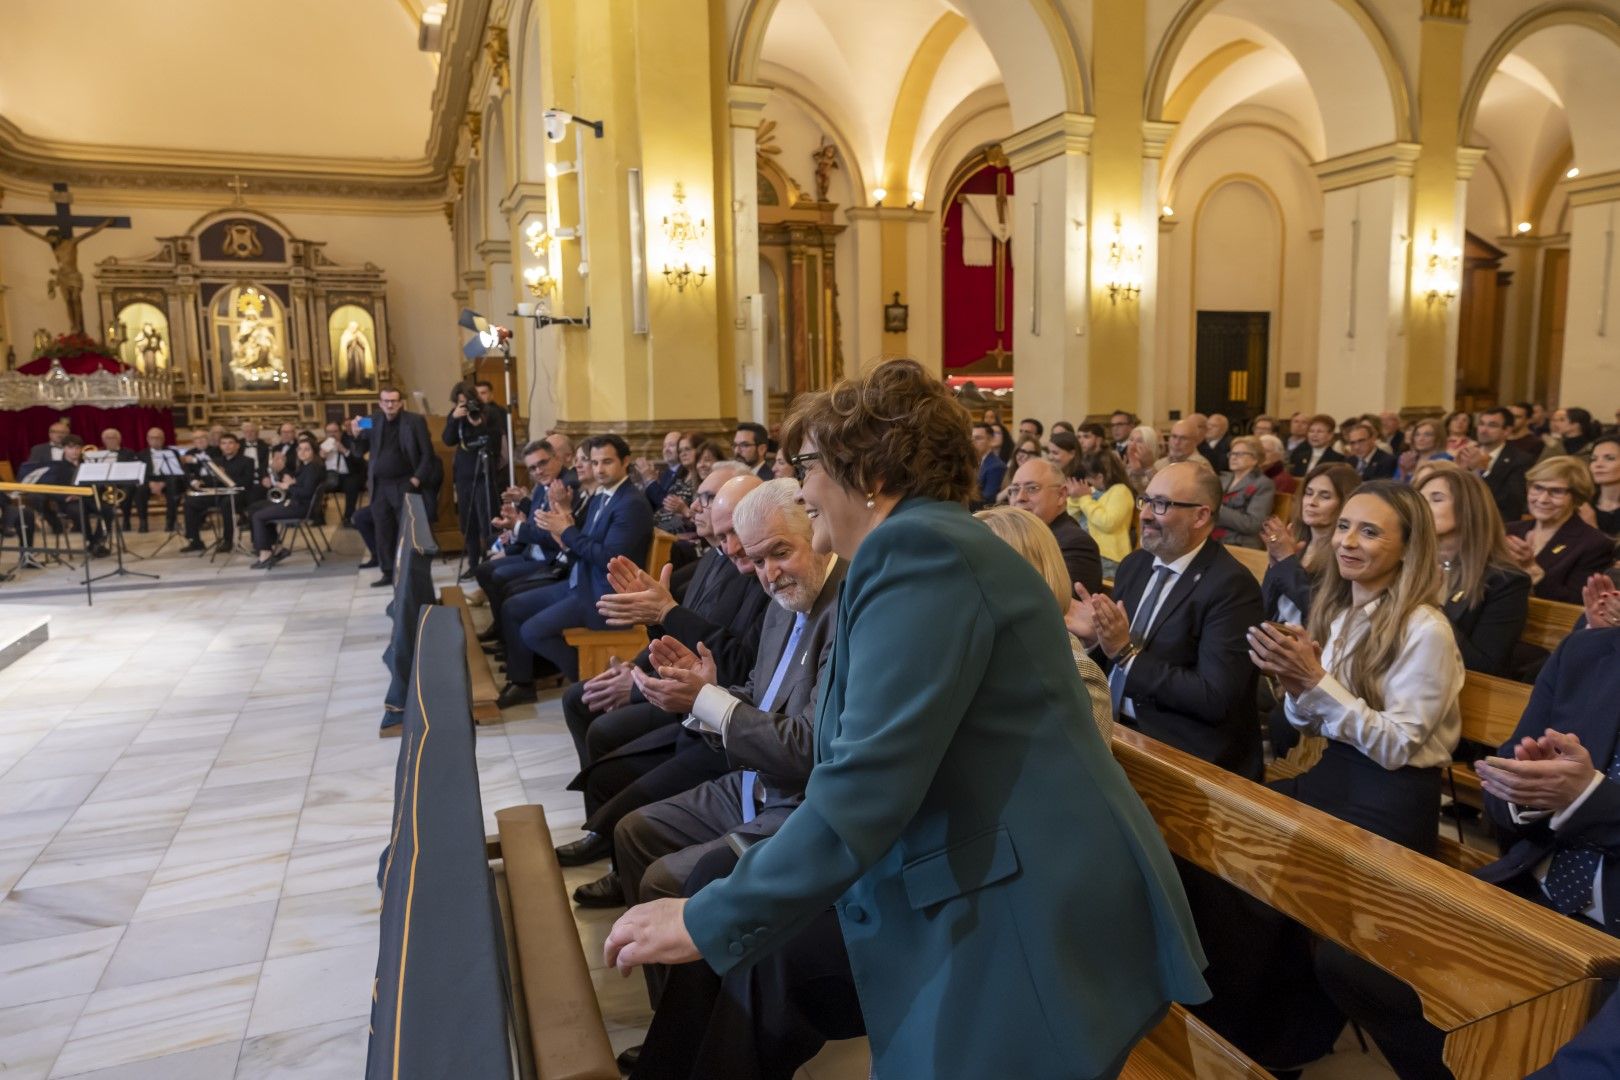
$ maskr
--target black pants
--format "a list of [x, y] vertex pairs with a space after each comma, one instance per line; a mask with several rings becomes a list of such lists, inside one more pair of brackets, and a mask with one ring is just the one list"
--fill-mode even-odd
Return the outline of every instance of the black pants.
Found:
[[377, 559], [376, 531], [371, 505], [356, 510], [352, 522], [373, 561]]
[[[564, 692], [563, 701], [564, 718], [575, 744], [581, 770], [587, 770], [600, 759], [650, 733], [677, 722], [679, 718], [646, 702], [633, 702], [620, 708], [601, 713], [592, 712], [583, 701], [583, 682], [573, 684]], [[587, 813], [592, 812], [588, 803]]]
[[406, 494], [414, 490], [407, 477], [385, 479], [376, 477], [372, 479], [370, 509], [375, 532], [375, 545], [373, 552], [384, 576], [391, 577], [403, 511], [403, 500]]
[[[160, 484], [165, 501], [165, 530], [174, 532], [181, 505], [186, 497], [183, 477], [163, 476], [152, 481]], [[142, 526], [148, 524], [150, 503], [153, 495], [148, 482], [135, 486], [133, 497], [126, 505], [126, 527], [129, 519], [127, 509], [131, 502]]]
[[[612, 836], [619, 822], [631, 812], [725, 775], [731, 769], [724, 751], [713, 749], [704, 739], [683, 730], [672, 748], [667, 746], [667, 736], [659, 731], [632, 743], [610, 759], [600, 760], [589, 769], [585, 785], [585, 799], [588, 817], [583, 828], [598, 835]], [[659, 748], [638, 753], [637, 746], [644, 742]]]
[[341, 492], [344, 499], [342, 517], [343, 522], [352, 524], [359, 498], [366, 486], [366, 473], [362, 470], [338, 475], [338, 485], [334, 490]]
[[188, 540], [199, 541], [202, 522], [210, 510], [218, 509], [222, 542], [228, 544], [233, 542], [235, 534], [235, 524], [231, 498], [224, 496], [217, 496], [210, 498], [193, 496], [186, 498], [185, 509], [185, 534]]
[[[836, 914], [830, 907], [781, 947], [755, 964], [736, 968], [721, 978], [703, 961], [670, 968], [632, 1080], [791, 1080], [799, 1067], [816, 1055], [828, 1039], [853, 1039], [865, 1034], [865, 1025]], [[685, 883], [689, 897], [711, 881], [727, 876], [736, 863], [730, 849], [721, 847], [703, 858]]]
[[276, 528], [272, 523], [276, 521], [296, 521], [304, 517], [308, 507], [290, 503], [282, 504], [266, 503], [253, 511], [250, 518], [253, 544], [255, 552], [272, 550], [276, 540]]

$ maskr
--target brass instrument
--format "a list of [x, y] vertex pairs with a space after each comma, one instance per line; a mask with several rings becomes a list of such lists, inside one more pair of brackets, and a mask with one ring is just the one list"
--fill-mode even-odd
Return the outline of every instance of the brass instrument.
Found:
[[125, 488], [109, 484], [98, 486], [96, 489], [100, 503], [104, 506], [116, 508], [122, 505], [129, 498], [129, 493]]
[[284, 505], [288, 499], [288, 491], [286, 488], [273, 486], [269, 491], [267, 498], [270, 503], [276, 505]]

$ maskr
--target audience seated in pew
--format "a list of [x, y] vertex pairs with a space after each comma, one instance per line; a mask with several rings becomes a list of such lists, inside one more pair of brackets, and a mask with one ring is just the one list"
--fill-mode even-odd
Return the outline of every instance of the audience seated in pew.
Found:
[[1007, 489], [1009, 505], [1030, 512], [1046, 524], [1057, 541], [1071, 580], [1071, 589], [1079, 584], [1091, 592], [1101, 591], [1103, 571], [1098, 543], [1067, 511], [1066, 476], [1054, 462], [1036, 458], [1019, 467]]
[[1248, 570], [1210, 538], [1221, 497], [1220, 481], [1206, 466], [1185, 462], [1162, 469], [1150, 482], [1147, 495], [1139, 500], [1142, 547], [1124, 560], [1115, 579], [1112, 597], [1087, 593], [1071, 627], [1109, 677], [1115, 720], [1253, 780], [1262, 773], [1261, 741], [1255, 719], [1255, 671], [1247, 660], [1244, 631], [1262, 618], [1260, 587]]
[[1112, 450], [1105, 448], [1081, 458], [1074, 473], [1066, 479], [1069, 513], [1085, 523], [1087, 531], [1098, 547], [1103, 577], [1113, 579], [1119, 564], [1132, 550], [1135, 519], [1135, 496], [1123, 459]]
[[1526, 472], [1534, 463], [1534, 459], [1508, 446], [1506, 440], [1513, 416], [1505, 409], [1487, 409], [1479, 414], [1474, 427], [1475, 441], [1465, 441], [1451, 451], [1457, 464], [1479, 473], [1485, 479], [1505, 523], [1519, 522], [1526, 512]]
[[1397, 461], [1393, 453], [1379, 446], [1375, 429], [1371, 424], [1362, 422], [1349, 425], [1345, 444], [1349, 462], [1363, 481], [1394, 478], [1397, 468]]
[[[652, 645], [655, 675], [632, 672], [638, 688], [654, 705], [688, 722], [652, 731], [596, 759], [577, 781], [587, 791], [587, 807], [595, 804], [585, 828], [615, 838], [615, 864], [622, 866], [617, 851], [618, 827], [633, 811], [733, 773], [738, 765], [722, 735], [719, 746], [714, 739], [743, 710], [750, 726], [765, 738], [790, 739], [811, 724], [817, 676], [832, 636], [844, 566], [811, 548], [808, 528], [801, 532], [792, 527], [797, 488], [796, 481], [779, 480], [763, 485], [749, 474], [730, 481], [716, 499], [715, 534], [739, 562], [748, 561], [773, 602], [759, 630], [757, 659], [745, 681], [726, 689], [704, 645], [695, 652], [671, 637]], [[635, 895], [617, 872], [576, 889], [575, 900], [586, 906], [614, 906]], [[755, 783], [755, 798], [767, 793]]]
[[[664, 579], [653, 579], [627, 558], [610, 565], [610, 579], [615, 591], [597, 602], [609, 625], [646, 625], [655, 638], [670, 637], [694, 652], [701, 646], [713, 657], [718, 676], [729, 683], [744, 680], [755, 664], [768, 598], [746, 557], [735, 559], [719, 545], [710, 547], [698, 561], [682, 602], [677, 604]], [[620, 662], [593, 679], [569, 687], [563, 694], [563, 714], [575, 743], [580, 769], [585, 772], [599, 759], [649, 733], [680, 723], [681, 716], [664, 710], [645, 698], [632, 672], [655, 673], [649, 647], [629, 662]], [[732, 480], [750, 473], [741, 463], [722, 463], [699, 487], [694, 499], [694, 525], [706, 539], [713, 537], [713, 509], [717, 494]], [[582, 865], [602, 858], [611, 852], [611, 833], [587, 830], [584, 838], [558, 848], [559, 861], [565, 866]], [[587, 789], [586, 818], [593, 817], [607, 797]], [[727, 500], [720, 500], [721, 512], [727, 513]]]
[[1614, 541], [1620, 541], [1620, 435], [1605, 435], [1592, 442], [1589, 468], [1594, 490], [1592, 498], [1580, 508], [1579, 513], [1584, 520]]
[[560, 544], [536, 522], [537, 515], [550, 508], [551, 488], [555, 483], [560, 491], [567, 489], [560, 478], [563, 461], [546, 441], [534, 440], [522, 447], [521, 456], [532, 488], [520, 495], [521, 488], [506, 491], [500, 514], [491, 523], [501, 530], [491, 556], [478, 564], [473, 574], [488, 603], [493, 622], [479, 636], [480, 642], [499, 642], [504, 602], [510, 597], [554, 582], [566, 573], [567, 567]]
[[1294, 446], [1290, 458], [1290, 471], [1296, 476], [1303, 477], [1315, 470], [1319, 465], [1346, 461], [1346, 457], [1332, 448], [1336, 426], [1333, 418], [1324, 414], [1317, 414], [1307, 420], [1305, 441]]
[[1594, 488], [1590, 471], [1578, 458], [1556, 455], [1537, 464], [1526, 475], [1530, 521], [1512, 521], [1507, 525], [1508, 545], [1515, 562], [1530, 576], [1535, 597], [1567, 603], [1579, 603], [1582, 585], [1592, 573], [1608, 569], [1615, 561], [1615, 542], [1581, 518], [1577, 511], [1591, 500]]
[[1263, 523], [1270, 517], [1276, 492], [1273, 483], [1260, 469], [1261, 453], [1259, 440], [1252, 437], [1241, 437], [1232, 441], [1226, 459], [1232, 467], [1222, 478], [1223, 495], [1212, 537], [1222, 543], [1258, 549], [1262, 546], [1259, 536]]

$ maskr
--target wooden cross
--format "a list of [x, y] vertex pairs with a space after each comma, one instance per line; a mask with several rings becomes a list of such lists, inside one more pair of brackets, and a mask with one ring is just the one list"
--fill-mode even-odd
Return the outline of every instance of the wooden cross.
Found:
[[[0, 226], [14, 226], [49, 245], [57, 261], [57, 266], [49, 282], [48, 293], [53, 296], [60, 291], [66, 304], [70, 329], [76, 333], [84, 333], [82, 301], [83, 277], [78, 268], [77, 251], [80, 242], [107, 228], [130, 228], [130, 218], [125, 216], [109, 217], [74, 216], [71, 211], [72, 198], [66, 183], [52, 184], [52, 200], [55, 205], [55, 214], [0, 214]], [[74, 234], [75, 227], [83, 227], [89, 230], [79, 237]], [[45, 231], [37, 231], [30, 226], [40, 226]]]
[[239, 207], [245, 205], [244, 192], [248, 185], [240, 178], [239, 174], [234, 174], [231, 184], [226, 185], [233, 190], [235, 196], [232, 205]]
[[[997, 239], [994, 244], [994, 269], [995, 283], [994, 328], [999, 338], [1006, 328], [1005, 295], [1005, 276], [1007, 272], [1007, 242]], [[998, 172], [996, 176], [996, 206], [998, 223], [1004, 230], [1007, 222], [1008, 199], [1007, 184], [1008, 173]]]

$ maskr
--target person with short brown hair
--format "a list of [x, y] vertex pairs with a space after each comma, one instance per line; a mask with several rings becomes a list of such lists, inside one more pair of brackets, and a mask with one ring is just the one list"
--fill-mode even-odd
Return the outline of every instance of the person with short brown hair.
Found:
[[1573, 604], [1582, 604], [1582, 588], [1593, 573], [1601, 573], [1614, 563], [1614, 542], [1581, 518], [1577, 511], [1590, 500], [1594, 489], [1590, 473], [1585, 463], [1575, 457], [1560, 455], [1544, 460], [1529, 470], [1525, 477], [1530, 520], [1507, 522], [1508, 546], [1517, 565], [1531, 576], [1535, 597]]
[[1301, 478], [1321, 464], [1346, 461], [1346, 457], [1332, 448], [1337, 428], [1333, 417], [1326, 414], [1317, 414], [1309, 418], [1306, 425], [1306, 440], [1295, 447], [1290, 456], [1290, 471]]

